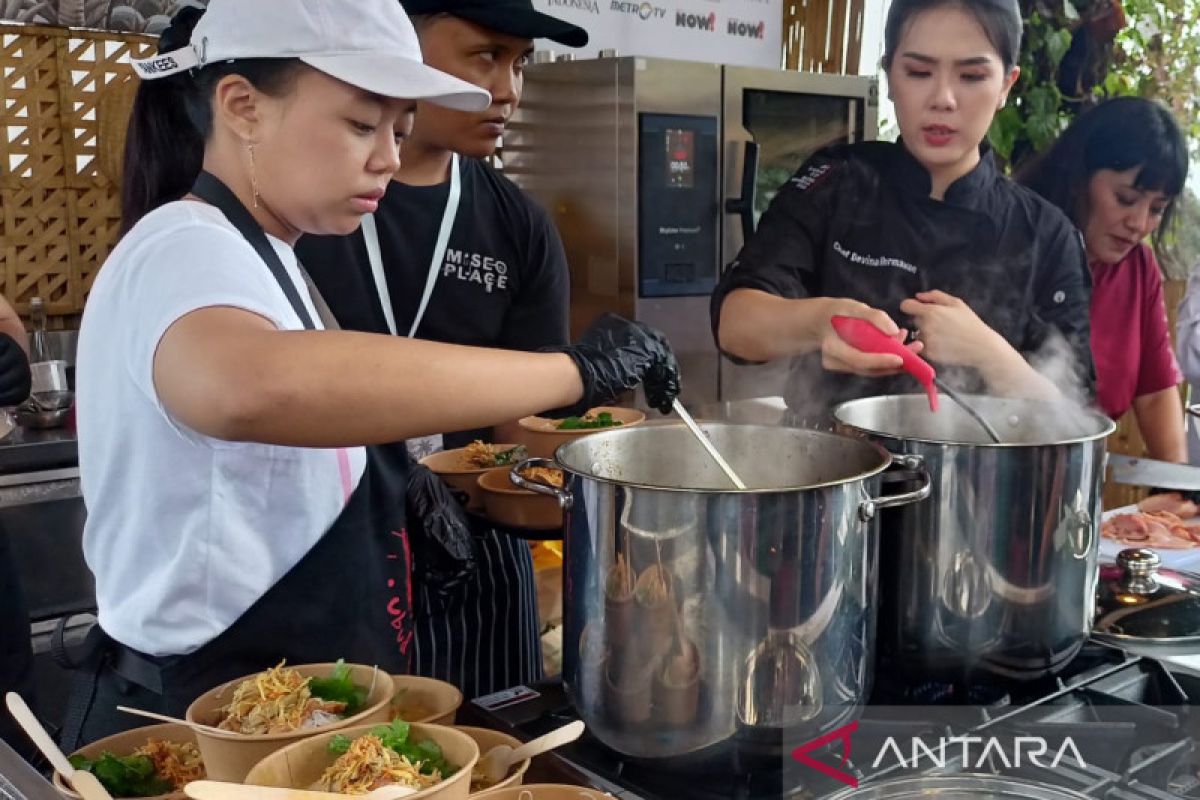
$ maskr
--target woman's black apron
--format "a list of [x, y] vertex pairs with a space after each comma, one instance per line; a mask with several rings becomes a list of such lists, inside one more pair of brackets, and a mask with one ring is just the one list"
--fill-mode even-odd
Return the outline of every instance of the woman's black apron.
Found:
[[[84, 658], [74, 682], [61, 742], [66, 751], [112, 733], [140, 726], [145, 720], [115, 711], [118, 703], [181, 717], [195, 697], [223, 682], [273, 666], [285, 657], [292, 664], [329, 662], [342, 658], [349, 662], [377, 665], [391, 673], [409, 672], [412, 646], [411, 560], [404, 518], [407, 465], [386, 447], [367, 447], [367, 465], [360, 482], [337, 519], [310, 551], [224, 632], [194, 652], [183, 656], [152, 658], [118, 644], [96, 626], [89, 635]], [[311, 316], [261, 228], [233, 193], [215, 177], [202, 172], [191, 193], [220, 209], [255, 248], [271, 270], [306, 329], [315, 329]], [[319, 313], [325, 306], [309, 285]], [[287, 530], [264, 532], [285, 537]]]

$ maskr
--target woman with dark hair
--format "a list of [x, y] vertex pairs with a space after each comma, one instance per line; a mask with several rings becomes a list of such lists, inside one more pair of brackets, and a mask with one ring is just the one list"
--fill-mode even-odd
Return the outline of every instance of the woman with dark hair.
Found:
[[829, 321], [835, 314], [864, 318], [896, 338], [905, 338], [904, 326], [918, 329], [912, 348], [940, 366], [961, 367], [954, 377], [964, 388], [1006, 395], [1054, 398], [1059, 388], [1036, 372], [1028, 360], [1064, 336], [1083, 383], [1090, 383], [1091, 361], [1088, 346], [1088, 274], [1077, 234], [1062, 212], [998, 173], [984, 138], [1016, 79], [1022, 24], [1017, 0], [895, 0], [887, 17], [883, 63], [901, 134], [899, 143], [870, 142], [837, 146], [818, 151], [781, 190], [717, 288], [712, 301], [713, 330], [722, 351], [747, 363], [792, 358], [786, 399], [794, 417], [820, 423], [831, 405], [856, 397], [912, 391], [911, 379], [900, 375], [900, 357], [860, 352], [838, 338]]
[[1159, 265], [1146, 239], [1152, 235], [1156, 246], [1170, 227], [1178, 197], [1184, 188], [1188, 167], [1186, 141], [1167, 108], [1143, 98], [1125, 97], [1108, 100], [1081, 114], [1046, 152], [1021, 173], [1020, 180], [1067, 213], [1082, 232], [1092, 276], [1091, 342], [1097, 373], [1097, 405], [1112, 418], [1119, 418], [1132, 408], [1151, 458], [1176, 462], [1187, 461], [1183, 413], [1178, 388], [1182, 377], [1172, 349]]
[[[160, 54], [134, 64], [143, 81], [135, 106], [126, 169], [127, 231], [97, 278], [85, 311], [79, 345], [78, 418], [81, 481], [88, 512], [83, 549], [95, 576], [99, 619], [66, 721], [65, 748], [138, 723], [114, 710], [119, 703], [180, 716], [192, 699], [221, 682], [277, 664], [345, 660], [406, 672], [411, 654], [410, 551], [404, 516], [408, 479], [402, 462], [377, 445], [439, 431], [484, 426], [553, 408], [600, 403], [643, 382], [652, 405], [665, 409], [679, 389], [674, 359], [658, 333], [615, 317], [602, 320], [577, 343], [533, 353], [481, 349], [337, 330], [320, 296], [312, 291], [292, 249], [301, 233], [350, 234], [375, 209], [399, 163], [400, 143], [411, 129], [416, 99], [479, 111], [490, 101], [484, 90], [423, 65], [415, 31], [396, 0], [212, 0], [203, 16], [186, 10], [160, 41]], [[424, 508], [424, 522], [443, 516]]]

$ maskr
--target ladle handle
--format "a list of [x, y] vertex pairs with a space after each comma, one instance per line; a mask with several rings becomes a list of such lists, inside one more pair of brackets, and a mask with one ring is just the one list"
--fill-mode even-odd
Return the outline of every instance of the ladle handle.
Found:
[[896, 355], [902, 359], [903, 368], [925, 388], [929, 398], [931, 410], [936, 411], [938, 407], [937, 390], [935, 384], [936, 372], [932, 366], [898, 340], [888, 335], [869, 321], [853, 317], [835, 315], [831, 319], [831, 325], [839, 337], [856, 349], [869, 353]]
[[677, 398], [673, 402], [673, 410], [683, 421], [694, 437], [734, 486], [737, 490], [743, 490], [747, 488], [745, 484], [719, 452], [703, 431]]

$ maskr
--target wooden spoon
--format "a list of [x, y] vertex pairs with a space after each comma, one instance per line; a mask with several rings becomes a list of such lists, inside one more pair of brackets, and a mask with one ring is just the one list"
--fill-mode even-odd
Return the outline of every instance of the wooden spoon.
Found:
[[72, 766], [64, 753], [55, 743], [18, 693], [10, 692], [6, 694], [6, 704], [12, 715], [59, 774], [86, 800], [112, 800], [111, 796], [94, 775], [84, 770], [77, 770]]
[[120, 705], [116, 707], [118, 711], [158, 721], [178, 724], [189, 728], [195, 731], [201, 731], [207, 734], [228, 738], [237, 738], [243, 735], [239, 733], [182, 719], [145, 710]]
[[[187, 796], [196, 800], [330, 800], [334, 797], [343, 800], [346, 796], [327, 792], [275, 787], [259, 786], [209, 780], [197, 780], [185, 785], [183, 791]], [[413, 788], [396, 784], [391, 784], [373, 790], [366, 794], [357, 796], [355, 800], [393, 800], [416, 794], [418, 790]]]
[[574, 741], [580, 737], [586, 728], [583, 721], [575, 721], [527, 743], [515, 749], [507, 745], [496, 745], [480, 758], [478, 769], [484, 776], [489, 785], [493, 785], [504, 780], [513, 765]]

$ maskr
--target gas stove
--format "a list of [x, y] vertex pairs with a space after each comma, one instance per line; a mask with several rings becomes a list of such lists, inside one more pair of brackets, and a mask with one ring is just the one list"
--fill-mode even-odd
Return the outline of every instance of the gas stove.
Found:
[[[770, 763], [661, 765], [624, 758], [589, 736], [557, 752], [577, 778], [624, 800], [747, 800], [753, 799], [812, 800], [833, 796], [847, 788], [906, 776], [963, 773], [1001, 774], [1068, 789], [1097, 800], [1174, 800], [1200, 797], [1200, 707], [1200, 675], [1090, 642], [1059, 676], [1040, 682], [993, 689], [932, 683], [900, 686], [877, 677], [872, 699], [857, 723], [826, 736], [827, 742], [806, 745], [804, 759]], [[561, 684], [550, 680], [521, 690], [475, 701], [486, 722], [527, 740], [577, 718]], [[895, 674], [881, 668], [877, 675]]]

